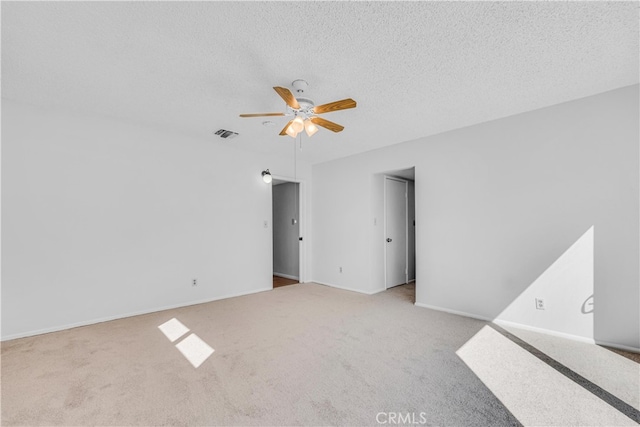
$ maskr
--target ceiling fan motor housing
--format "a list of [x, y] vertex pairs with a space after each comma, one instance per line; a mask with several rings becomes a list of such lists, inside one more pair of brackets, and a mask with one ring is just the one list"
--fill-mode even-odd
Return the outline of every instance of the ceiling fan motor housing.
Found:
[[312, 100], [307, 98], [300, 97], [296, 99], [301, 108], [297, 110], [291, 109], [292, 113], [298, 116], [302, 116], [304, 118], [308, 118], [314, 115], [313, 110], [315, 104]]

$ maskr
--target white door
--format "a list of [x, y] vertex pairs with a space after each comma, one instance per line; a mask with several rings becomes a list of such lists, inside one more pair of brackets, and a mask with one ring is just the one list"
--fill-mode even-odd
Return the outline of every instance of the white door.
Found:
[[408, 182], [388, 177], [385, 177], [385, 235], [386, 288], [388, 288], [407, 283], [408, 253], [408, 213], [407, 198]]

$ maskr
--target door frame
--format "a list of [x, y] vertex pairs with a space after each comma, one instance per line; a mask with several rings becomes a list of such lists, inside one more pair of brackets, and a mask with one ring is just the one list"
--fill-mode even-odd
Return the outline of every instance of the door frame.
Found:
[[[405, 283], [408, 283], [408, 258], [409, 254], [408, 245], [409, 245], [408, 230], [409, 209], [408, 202], [408, 180], [388, 175], [385, 174], [383, 184], [383, 205], [384, 213], [383, 217], [384, 225], [384, 238], [387, 239], [387, 188], [386, 184], [387, 180], [391, 180], [404, 183], [405, 187], [405, 262]], [[384, 248], [384, 278], [385, 290], [390, 289], [388, 285], [387, 266], [387, 245], [385, 241]]]
[[[307, 188], [305, 180], [299, 179], [294, 179], [290, 177], [277, 175], [272, 175], [272, 178], [282, 181], [299, 184], [298, 187], [298, 205], [299, 237], [303, 237], [303, 240], [299, 242], [299, 268], [298, 279], [299, 283], [305, 283], [308, 281], [307, 274], [307, 264], [306, 259], [308, 240], [307, 214], [306, 209]], [[273, 183], [270, 186], [270, 194], [271, 210], [273, 210]], [[271, 243], [273, 246], [273, 220], [272, 218], [271, 233]], [[273, 274], [273, 253], [271, 250], [271, 264], [272, 276]]]

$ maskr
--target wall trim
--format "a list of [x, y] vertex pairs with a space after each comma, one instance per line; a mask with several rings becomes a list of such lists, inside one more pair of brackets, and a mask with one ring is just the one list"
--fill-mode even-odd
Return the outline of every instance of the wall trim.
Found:
[[233, 294], [201, 300], [177, 304], [132, 312], [125, 314], [110, 316], [53, 327], [4, 336], [0, 338], [1, 342], [22, 338], [39, 335], [86, 326], [136, 316], [164, 311], [179, 308], [212, 302], [220, 300], [253, 294], [272, 290], [274, 288], [271, 287]]
[[[272, 178], [291, 183], [295, 183], [299, 184], [298, 190], [299, 200], [298, 212], [299, 230], [299, 236], [304, 238], [299, 243], [299, 277], [294, 278], [300, 281], [298, 282], [304, 283], [309, 281], [311, 259], [310, 258], [310, 242], [312, 242], [311, 234], [311, 224], [307, 224], [309, 221], [310, 210], [307, 206], [309, 202], [306, 200], [312, 196], [310, 194], [308, 197], [307, 180], [296, 177], [284, 176], [285, 175], [272, 174]], [[269, 184], [269, 189], [271, 193], [271, 205], [273, 201], [273, 186]], [[273, 240], [273, 228], [271, 223], [271, 240]], [[273, 222], [273, 218], [271, 215], [271, 222]], [[273, 253], [271, 257], [273, 262]]]
[[498, 319], [492, 319], [487, 317], [441, 307], [416, 302], [415, 305], [420, 307], [462, 316], [494, 323], [498, 325], [508, 326], [536, 332], [571, 340], [590, 344], [610, 347], [622, 350], [636, 353], [640, 353], [640, 348], [623, 345], [570, 334], [531, 326], [519, 323]]
[[492, 320], [490, 318], [474, 314], [464, 312], [450, 309], [432, 305], [416, 302], [413, 304], [419, 307], [431, 309], [461, 316], [491, 322]]
[[592, 338], [585, 337], [571, 334], [532, 326], [520, 323], [498, 319], [494, 319], [493, 322], [498, 325], [510, 327], [514, 327], [520, 329], [536, 332], [580, 342], [591, 344], [595, 344], [595, 340]]
[[384, 289], [372, 291], [365, 291], [347, 287], [339, 285], [332, 284], [325, 282], [313, 281], [309, 283], [313, 283], [326, 286], [335, 288], [349, 291], [367, 295], [371, 295], [384, 291]]
[[295, 280], [299, 280], [299, 277], [297, 276], [289, 275], [282, 273], [273, 272], [272, 275], [275, 276], [290, 279]]
[[595, 344], [601, 346], [605, 346], [622, 350], [626, 351], [640, 354], [640, 347], [638, 348], [619, 344], [615, 343], [597, 340], [595, 340]]

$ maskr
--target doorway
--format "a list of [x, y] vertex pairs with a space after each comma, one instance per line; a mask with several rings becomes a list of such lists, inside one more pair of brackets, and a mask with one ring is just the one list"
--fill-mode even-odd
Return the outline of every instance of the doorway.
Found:
[[415, 188], [414, 181], [404, 177], [414, 176], [408, 173], [404, 173], [394, 176], [389, 174], [384, 176], [384, 227], [385, 241], [384, 245], [385, 279], [385, 288], [387, 289], [415, 281]]
[[273, 240], [273, 288], [295, 284], [300, 282], [300, 214], [299, 210], [300, 202], [300, 183], [274, 179], [272, 183], [272, 220]]

